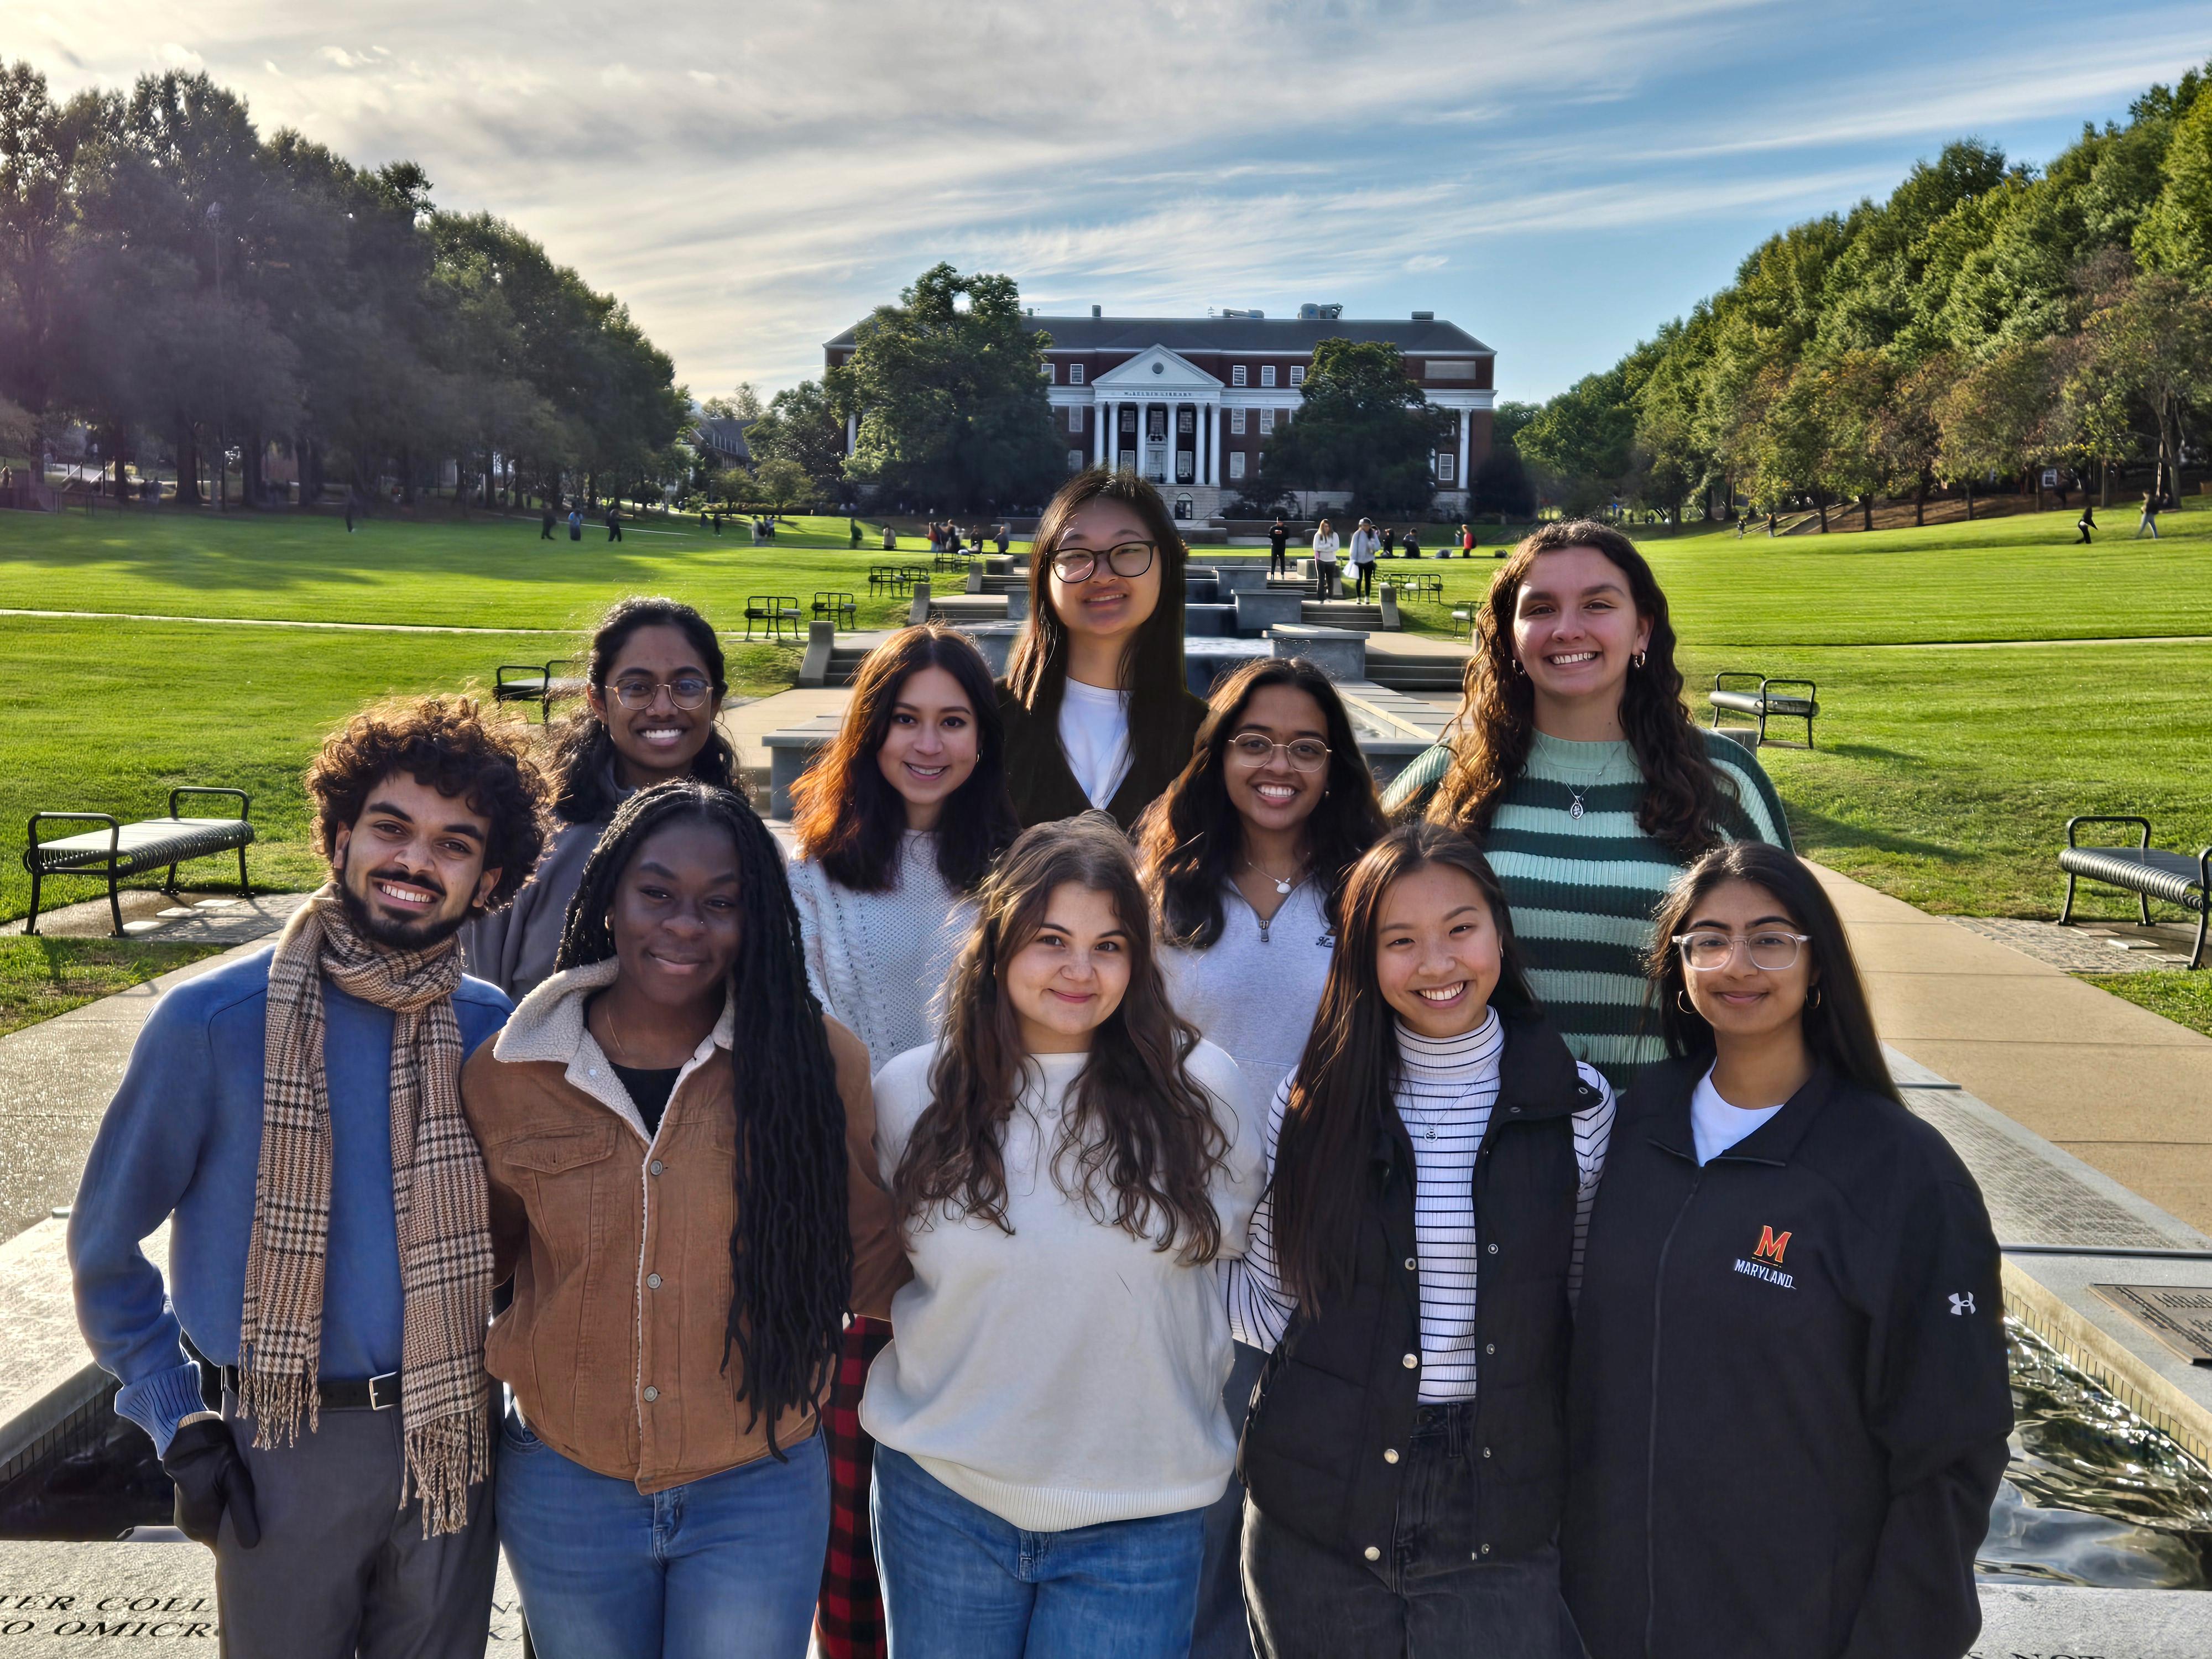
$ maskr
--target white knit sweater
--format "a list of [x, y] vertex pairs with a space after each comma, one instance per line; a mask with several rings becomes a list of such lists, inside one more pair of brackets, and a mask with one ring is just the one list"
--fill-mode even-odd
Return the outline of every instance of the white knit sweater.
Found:
[[803, 931], [809, 984], [827, 1012], [861, 1037], [877, 1069], [907, 1049], [933, 1042], [937, 1034], [937, 994], [974, 918], [973, 901], [948, 886], [937, 867], [937, 841], [931, 832], [910, 830], [902, 834], [897, 875], [891, 890], [878, 893], [859, 893], [836, 883], [813, 860], [794, 857], [787, 870]]
[[[872, 1364], [861, 1406], [861, 1424], [876, 1439], [909, 1455], [953, 1491], [1018, 1528], [1046, 1532], [1204, 1508], [1224, 1492], [1237, 1440], [1220, 1401], [1233, 1353], [1216, 1270], [1132, 1237], [1062, 1190], [1048, 1164], [1060, 1133], [1062, 1102], [1089, 1056], [1046, 1054], [1028, 1062], [1024, 1091], [1002, 1133], [1007, 1231], [984, 1219], [925, 1218], [906, 1238], [915, 1277], [893, 1298], [894, 1339]], [[1201, 1042], [1186, 1064], [1233, 1145], [1209, 1186], [1225, 1256], [1239, 1254], [1262, 1180], [1260, 1128], [1237, 1065], [1219, 1048]], [[895, 1174], [915, 1123], [929, 1104], [933, 1048], [902, 1054], [876, 1077], [877, 1152], [886, 1181]]]

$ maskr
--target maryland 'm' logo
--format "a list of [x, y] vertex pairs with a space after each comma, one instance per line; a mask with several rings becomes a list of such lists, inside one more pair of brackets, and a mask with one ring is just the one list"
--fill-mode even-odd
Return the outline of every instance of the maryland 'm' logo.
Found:
[[1771, 1226], [1762, 1225], [1759, 1239], [1754, 1251], [1754, 1259], [1765, 1261], [1778, 1265], [1782, 1263], [1792, 1235], [1790, 1231], [1785, 1231], [1778, 1234]]

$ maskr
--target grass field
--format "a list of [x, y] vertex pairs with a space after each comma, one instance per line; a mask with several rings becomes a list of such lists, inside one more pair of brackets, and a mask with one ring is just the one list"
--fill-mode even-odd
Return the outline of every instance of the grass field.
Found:
[[214, 945], [159, 944], [126, 940], [12, 938], [0, 940], [0, 1036], [57, 1015], [95, 999], [127, 989], [223, 948]]
[[[1742, 667], [1818, 679], [1824, 708], [1818, 752], [1765, 751], [1807, 853], [1933, 911], [2048, 916], [2059, 896], [2052, 850], [2075, 811], [2145, 811], [2168, 847], [2212, 842], [2212, 646], [2164, 644], [1928, 648], [1928, 642], [2212, 635], [2212, 514], [2193, 499], [2156, 544], [2110, 534], [2093, 550], [2069, 549], [2071, 515], [2055, 513], [1902, 531], [1737, 540], [1731, 531], [1655, 536], [1644, 543], [1669, 590], [1696, 707], [1714, 670]], [[143, 816], [179, 781], [228, 783], [253, 791], [264, 841], [252, 854], [256, 879], [296, 885], [315, 878], [297, 776], [322, 732], [368, 696], [488, 682], [493, 665], [562, 654], [607, 603], [625, 592], [665, 592], [693, 601], [727, 627], [750, 592], [854, 589], [865, 625], [893, 622], [904, 605], [866, 595], [866, 569], [882, 552], [847, 550], [844, 520], [801, 520], [772, 549], [683, 523], [634, 527], [623, 544], [538, 543], [534, 520], [412, 526], [377, 520], [349, 539], [336, 520], [241, 515], [54, 516], [0, 513], [0, 608], [495, 629], [485, 634], [367, 632], [160, 622], [0, 617], [0, 685], [11, 716], [0, 732], [0, 917], [27, 908], [19, 828], [36, 805], [80, 805]], [[789, 647], [732, 647], [738, 690], [763, 692], [790, 683], [798, 654]], [[1495, 563], [1428, 561], [1455, 601], [1477, 596]], [[1448, 626], [1448, 611], [1408, 605], [1416, 625]]]
[[2173, 1021], [2212, 1036], [2212, 971], [2141, 970], [2130, 973], [2081, 976], [2094, 985]]

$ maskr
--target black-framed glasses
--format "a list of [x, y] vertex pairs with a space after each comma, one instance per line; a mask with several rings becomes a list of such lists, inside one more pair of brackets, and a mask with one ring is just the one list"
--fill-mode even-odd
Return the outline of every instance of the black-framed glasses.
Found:
[[618, 681], [611, 688], [620, 706], [635, 712], [650, 708], [660, 690], [665, 688], [675, 708], [685, 711], [696, 711], [706, 704], [713, 690], [712, 682], [696, 674], [680, 674], [674, 681], [663, 683], [627, 678]]
[[1324, 769], [1332, 752], [1328, 745], [1316, 738], [1302, 738], [1285, 744], [1277, 743], [1256, 732], [1246, 732], [1232, 736], [1229, 746], [1230, 757], [1242, 766], [1255, 769], [1266, 765], [1276, 752], [1281, 752], [1291, 769], [1301, 773], [1314, 773]]
[[1063, 583], [1076, 584], [1091, 580], [1103, 558], [1111, 574], [1129, 579], [1144, 574], [1151, 567], [1157, 549], [1149, 542], [1131, 542], [1117, 545], [1102, 554], [1089, 549], [1072, 549], [1056, 552], [1050, 557], [1053, 574]]
[[1753, 968], [1765, 971], [1784, 971], [1794, 966], [1810, 935], [1767, 927], [1741, 936], [1714, 931], [1699, 931], [1671, 936], [1686, 967], [1694, 971], [1711, 972], [1723, 969], [1734, 959], [1739, 946], [1747, 951]]

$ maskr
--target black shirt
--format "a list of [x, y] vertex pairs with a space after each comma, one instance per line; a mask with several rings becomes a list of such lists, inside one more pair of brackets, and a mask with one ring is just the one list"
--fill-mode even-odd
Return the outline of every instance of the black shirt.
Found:
[[643, 1120], [649, 1134], [656, 1134], [669, 1100], [682, 1068], [636, 1068], [610, 1062]]
[[1285, 550], [1288, 536], [1286, 526], [1278, 524], [1270, 530], [1270, 538], [1273, 551], [1277, 554], [1282, 554]]

